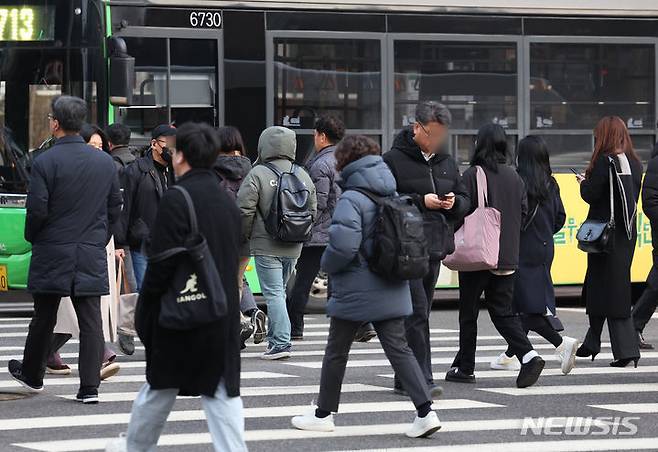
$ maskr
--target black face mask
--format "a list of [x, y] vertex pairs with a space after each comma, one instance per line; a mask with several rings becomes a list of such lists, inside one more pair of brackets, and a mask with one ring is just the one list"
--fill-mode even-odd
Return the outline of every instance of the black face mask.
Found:
[[172, 156], [168, 148], [163, 146], [161, 156], [164, 161], [169, 165], [172, 163]]

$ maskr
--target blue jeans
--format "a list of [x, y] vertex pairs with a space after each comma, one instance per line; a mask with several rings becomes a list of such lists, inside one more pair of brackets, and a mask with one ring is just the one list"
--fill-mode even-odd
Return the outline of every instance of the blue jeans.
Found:
[[147, 265], [147, 258], [145, 254], [137, 251], [130, 250], [136, 284], [137, 293], [141, 290], [141, 289]]
[[[155, 452], [158, 440], [177, 397], [178, 389], [153, 390], [147, 382], [142, 387], [133, 404], [131, 416], [126, 437], [128, 452]], [[243, 405], [240, 397], [228, 397], [223, 381], [218, 386], [214, 397], [202, 396], [201, 398], [213, 444], [215, 451], [247, 452], [247, 448], [244, 439], [244, 426]]]
[[255, 256], [256, 268], [262, 292], [267, 304], [268, 327], [267, 336], [268, 343], [270, 348], [282, 348], [291, 345], [291, 324], [288, 315], [286, 303], [286, 285], [296, 265], [296, 259], [292, 258], [268, 256]]

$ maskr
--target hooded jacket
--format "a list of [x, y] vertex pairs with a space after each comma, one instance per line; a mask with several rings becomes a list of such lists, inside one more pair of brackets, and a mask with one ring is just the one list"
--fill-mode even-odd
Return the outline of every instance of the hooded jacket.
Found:
[[396, 189], [395, 180], [389, 169], [380, 156], [369, 155], [347, 165], [341, 173], [343, 193], [338, 201], [329, 231], [329, 244], [322, 257], [321, 267], [330, 276], [331, 294], [327, 307], [327, 316], [341, 319], [362, 322], [376, 321], [407, 316], [412, 313], [411, 294], [408, 281], [392, 281], [381, 277], [370, 271], [368, 264], [363, 255], [371, 253], [373, 242], [370, 236], [374, 225], [377, 208], [376, 204], [363, 194], [353, 190], [357, 188], [364, 189], [383, 197], [395, 195]]
[[237, 200], [237, 195], [240, 187], [244, 179], [252, 168], [251, 161], [246, 156], [223, 155], [219, 155], [214, 165], [214, 169], [219, 175], [221, 179], [220, 185], [225, 189], [226, 189], [232, 198]]
[[137, 159], [128, 145], [121, 145], [113, 148], [110, 152], [110, 154], [113, 159], [120, 176], [125, 168], [126, 167]]
[[[252, 255], [285, 257], [297, 259], [301, 253], [302, 243], [288, 243], [273, 239], [266, 230], [263, 217], [269, 210], [275, 195], [278, 181], [277, 175], [264, 165], [257, 165], [252, 168], [239, 189], [237, 197], [242, 219], [242, 240], [249, 243]], [[283, 172], [290, 172], [294, 164], [296, 174], [309, 190], [311, 194], [310, 210], [315, 219], [317, 212], [316, 190], [311, 178], [304, 168], [294, 163], [296, 148], [296, 136], [293, 130], [278, 126], [268, 128], [261, 134], [258, 144], [258, 162], [271, 163]]]

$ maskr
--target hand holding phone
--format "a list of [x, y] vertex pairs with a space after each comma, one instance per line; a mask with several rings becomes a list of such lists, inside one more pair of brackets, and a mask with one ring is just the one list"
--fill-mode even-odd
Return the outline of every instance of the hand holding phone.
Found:
[[452, 209], [455, 203], [455, 195], [452, 191], [443, 195], [439, 196], [440, 206], [441, 209], [449, 210]]
[[584, 175], [583, 175], [573, 168], [570, 168], [571, 171], [575, 174], [576, 178], [579, 183], [586, 179]]

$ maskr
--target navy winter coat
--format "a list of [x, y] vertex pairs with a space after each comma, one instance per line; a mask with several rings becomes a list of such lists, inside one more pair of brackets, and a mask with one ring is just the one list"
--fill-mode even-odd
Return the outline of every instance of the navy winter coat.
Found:
[[25, 239], [32, 243], [32, 253], [28, 281], [28, 290], [32, 293], [68, 296], [97, 296], [109, 293], [106, 252], [105, 248], [110, 238], [110, 232], [119, 218], [122, 200], [117, 173], [112, 157], [86, 144], [79, 135], [61, 137], [52, 147], [35, 159], [32, 168], [26, 207]]
[[359, 322], [376, 321], [406, 316], [412, 314], [411, 296], [408, 282], [389, 281], [371, 272], [365, 259], [360, 251], [362, 243], [365, 239], [365, 253], [371, 253], [372, 241], [369, 237], [373, 228], [376, 212], [376, 205], [362, 193], [349, 189], [360, 188], [370, 191], [380, 196], [393, 196], [396, 192], [396, 182], [390, 170], [381, 157], [370, 155], [362, 158], [346, 166], [341, 173], [343, 194], [338, 201], [329, 231], [329, 244], [322, 257], [321, 268], [330, 275], [331, 293], [327, 308], [327, 316]]
[[338, 174], [336, 170], [335, 146], [328, 146], [312, 156], [307, 162], [305, 166], [316, 188], [317, 204], [317, 216], [312, 231], [312, 237], [309, 241], [305, 243], [305, 246], [326, 246], [329, 240], [328, 231], [337, 201], [341, 193], [341, 189], [338, 183]]
[[514, 298], [514, 305], [518, 312], [529, 314], [545, 314], [547, 307], [554, 316], [556, 312], [554, 290], [550, 271], [554, 256], [554, 246], [553, 235], [561, 230], [566, 220], [566, 214], [560, 195], [559, 187], [554, 179], [550, 179], [549, 198], [537, 204], [533, 202], [525, 222], [526, 227], [521, 233], [519, 264], [516, 274]]

